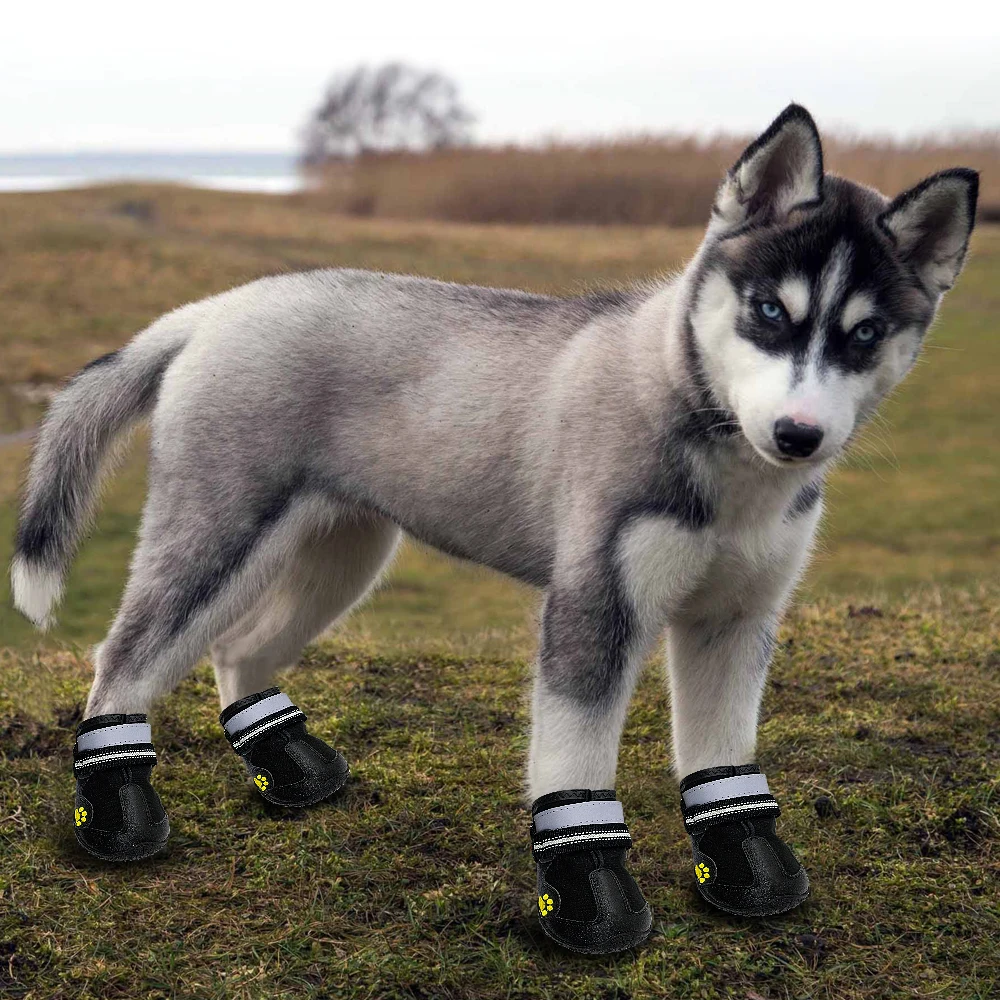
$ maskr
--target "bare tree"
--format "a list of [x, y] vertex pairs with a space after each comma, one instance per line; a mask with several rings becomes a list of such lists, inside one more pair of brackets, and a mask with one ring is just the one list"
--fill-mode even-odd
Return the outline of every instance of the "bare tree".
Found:
[[368, 153], [403, 150], [422, 151], [460, 145], [468, 141], [473, 117], [460, 101], [456, 84], [439, 73], [422, 71], [400, 63], [391, 63], [376, 68], [362, 67], [338, 76], [328, 85], [323, 101], [313, 113], [304, 133], [304, 163], [314, 167], [330, 159], [352, 157]]

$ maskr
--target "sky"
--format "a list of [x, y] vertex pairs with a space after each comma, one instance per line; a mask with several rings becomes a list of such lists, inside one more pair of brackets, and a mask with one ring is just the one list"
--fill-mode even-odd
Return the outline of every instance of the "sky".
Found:
[[0, 152], [141, 151], [296, 151], [301, 127], [332, 74], [358, 65], [398, 60], [451, 75], [477, 119], [475, 138], [486, 141], [603, 136], [626, 132], [759, 132], [790, 99], [806, 104], [822, 127], [905, 136], [952, 129], [1000, 127], [1000, 7], [996, 3], [756, 2], [567, 3], [523, 0], [409, 3], [275, 0], [268, 4], [173, 0], [169, 4], [7, 0], [0, 21]]

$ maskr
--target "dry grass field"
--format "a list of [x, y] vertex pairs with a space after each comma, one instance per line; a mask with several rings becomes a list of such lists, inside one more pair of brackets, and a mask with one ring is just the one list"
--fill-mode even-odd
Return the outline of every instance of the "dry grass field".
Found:
[[[570, 223], [695, 226], [705, 220], [719, 179], [752, 137], [697, 140], [680, 136], [572, 144], [554, 143], [537, 147], [470, 147], [429, 154], [376, 155], [348, 163], [333, 163], [322, 173], [321, 201], [331, 209], [363, 217], [439, 219], [449, 221], [521, 223]], [[965, 164], [982, 172], [981, 213], [984, 220], [1000, 221], [1000, 134], [989, 133], [951, 139], [898, 142], [870, 139], [823, 139], [827, 169], [874, 186], [892, 196], [938, 170]]]
[[[710, 910], [695, 896], [670, 762], [669, 704], [660, 676], [651, 669], [640, 688], [624, 738], [619, 785], [636, 837], [633, 866], [655, 912], [653, 935], [637, 952], [593, 961], [552, 948], [536, 927], [526, 815], [519, 798], [536, 595], [494, 575], [410, 546], [381, 592], [343, 628], [311, 648], [281, 683], [352, 764], [352, 779], [342, 796], [301, 815], [268, 808], [249, 787], [219, 730], [212, 673], [203, 665], [155, 713], [159, 787], [174, 825], [169, 852], [148, 865], [115, 869], [78, 849], [70, 827], [72, 738], [91, 676], [87, 648], [102, 635], [122, 586], [143, 495], [143, 447], [139, 439], [75, 565], [58, 628], [42, 638], [12, 611], [5, 579], [0, 593], [0, 996], [29, 1000], [358, 998], [641, 1000], [646, 997], [760, 1000], [935, 997], [985, 1000], [1000, 991], [1000, 820], [1000, 581], [998, 577], [1000, 470], [1000, 229], [983, 226], [976, 237], [970, 266], [947, 302], [924, 359], [832, 481], [820, 552], [781, 637], [764, 711], [759, 754], [783, 805], [782, 829], [810, 870], [814, 896], [792, 915], [763, 921], [732, 921]], [[344, 264], [570, 294], [679, 267], [698, 241], [696, 228], [492, 225], [344, 217], [316, 198], [217, 194], [164, 187], [117, 187], [42, 195], [0, 195], [0, 435], [29, 427], [57, 381], [178, 304], [275, 271]], [[0, 563], [7, 564], [27, 443], [0, 438]]]

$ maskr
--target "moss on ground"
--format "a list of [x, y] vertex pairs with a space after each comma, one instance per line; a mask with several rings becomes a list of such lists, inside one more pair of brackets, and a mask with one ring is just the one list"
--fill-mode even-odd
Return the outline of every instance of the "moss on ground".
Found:
[[1000, 767], [1000, 626], [996, 593], [981, 588], [865, 610], [825, 601], [794, 613], [782, 632], [761, 730], [760, 757], [784, 810], [780, 826], [811, 872], [813, 897], [792, 915], [761, 921], [733, 920], [714, 912], [697, 898], [669, 760], [668, 699], [655, 669], [644, 678], [623, 739], [619, 787], [635, 837], [633, 868], [655, 912], [654, 934], [639, 950], [606, 960], [574, 957], [549, 944], [538, 928], [521, 785], [526, 726], [526, 662], [435, 655], [374, 656], [331, 641], [311, 648], [283, 685], [310, 716], [312, 729], [340, 747], [352, 762], [352, 779], [340, 797], [300, 814], [285, 812], [261, 801], [219, 732], [211, 673], [202, 667], [155, 714], [160, 764], [153, 775], [174, 824], [168, 855], [121, 869], [87, 856], [72, 836], [70, 747], [89, 679], [87, 663], [69, 652], [38, 660], [8, 654], [2, 674], [19, 694], [3, 704], [1, 812], [3, 956], [0, 991], [11, 997], [115, 1000], [136, 997], [605, 998], [990, 997], [1000, 986], [1000, 855], [997, 801]]

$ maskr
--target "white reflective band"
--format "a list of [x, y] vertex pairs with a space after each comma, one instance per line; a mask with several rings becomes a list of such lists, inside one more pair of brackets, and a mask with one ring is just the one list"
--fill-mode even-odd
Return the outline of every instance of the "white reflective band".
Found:
[[700, 784], [682, 793], [683, 805], [687, 808], [727, 799], [757, 795], [770, 794], [766, 778], [763, 774], [757, 773], [723, 778]]
[[537, 813], [533, 818], [534, 827], [536, 832], [588, 825], [617, 824], [624, 824], [623, 807], [621, 801], [605, 800], [590, 801], [553, 807]]
[[76, 743], [78, 751], [89, 751], [111, 746], [116, 746], [130, 744], [151, 743], [151, 725], [147, 723], [134, 723], [109, 726], [78, 735]]
[[564, 836], [547, 839], [534, 845], [534, 850], [542, 850], [553, 847], [574, 843], [583, 843], [607, 840], [631, 840], [629, 833], [622, 831], [612, 832], [581, 832]]
[[240, 732], [266, 717], [295, 706], [286, 694], [279, 692], [260, 701], [237, 713], [224, 724], [225, 731], [230, 736]]
[[283, 724], [291, 719], [304, 716], [300, 710], [293, 706], [292, 708], [278, 716], [245, 731], [238, 737], [231, 742], [233, 747], [236, 751], [256, 736], [276, 726]]
[[74, 767], [78, 769], [83, 769], [94, 764], [111, 761], [156, 758], [156, 750], [148, 749], [141, 750], [125, 750], [100, 754], [75, 762]]
[[685, 824], [694, 825], [704, 820], [732, 814], [743, 814], [768, 809], [776, 809], [776, 804], [773, 800], [769, 802], [761, 802], [737, 804], [708, 809], [693, 816], [685, 817]]

